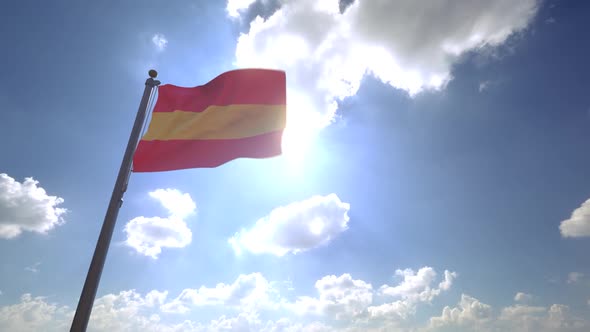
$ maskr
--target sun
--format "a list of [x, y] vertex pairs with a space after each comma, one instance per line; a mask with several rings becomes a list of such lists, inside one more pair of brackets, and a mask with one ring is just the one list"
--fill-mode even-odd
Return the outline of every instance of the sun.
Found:
[[282, 142], [283, 156], [291, 161], [303, 161], [310, 152], [316, 139], [317, 134], [322, 127], [322, 114], [318, 112], [308, 98], [301, 94], [292, 91], [288, 92], [287, 113], [287, 125], [283, 133]]

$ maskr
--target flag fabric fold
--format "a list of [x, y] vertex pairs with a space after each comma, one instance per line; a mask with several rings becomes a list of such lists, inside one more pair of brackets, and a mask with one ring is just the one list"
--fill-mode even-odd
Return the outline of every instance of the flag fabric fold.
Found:
[[286, 77], [283, 71], [263, 69], [240, 69], [223, 73], [204, 85], [190, 88], [167, 85], [159, 87], [158, 96], [147, 131], [138, 144], [133, 161], [133, 172], [152, 172], [194, 168], [216, 167], [238, 158], [266, 158], [280, 155], [282, 134], [286, 124]]

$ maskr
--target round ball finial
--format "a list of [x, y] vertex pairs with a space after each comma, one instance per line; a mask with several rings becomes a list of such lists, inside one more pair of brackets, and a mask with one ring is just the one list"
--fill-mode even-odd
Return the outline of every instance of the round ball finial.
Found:
[[152, 69], [151, 68], [148, 73], [151, 78], [156, 78], [158, 74], [156, 70]]

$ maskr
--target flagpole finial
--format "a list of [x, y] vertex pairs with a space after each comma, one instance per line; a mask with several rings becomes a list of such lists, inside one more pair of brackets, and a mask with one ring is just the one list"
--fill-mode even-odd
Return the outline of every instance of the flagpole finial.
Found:
[[151, 78], [156, 78], [158, 74], [156, 70], [152, 69], [151, 68], [148, 73]]

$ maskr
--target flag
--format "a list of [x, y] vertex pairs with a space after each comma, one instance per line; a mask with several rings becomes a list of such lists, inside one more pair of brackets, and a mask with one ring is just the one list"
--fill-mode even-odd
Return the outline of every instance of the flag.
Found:
[[190, 88], [168, 85], [159, 86], [158, 96], [147, 131], [138, 144], [133, 161], [133, 172], [154, 172], [193, 168], [216, 167], [237, 158], [267, 158], [281, 154], [281, 144], [282, 134], [286, 124], [286, 77], [283, 71], [260, 69], [240, 69], [223, 73], [204, 85]]

